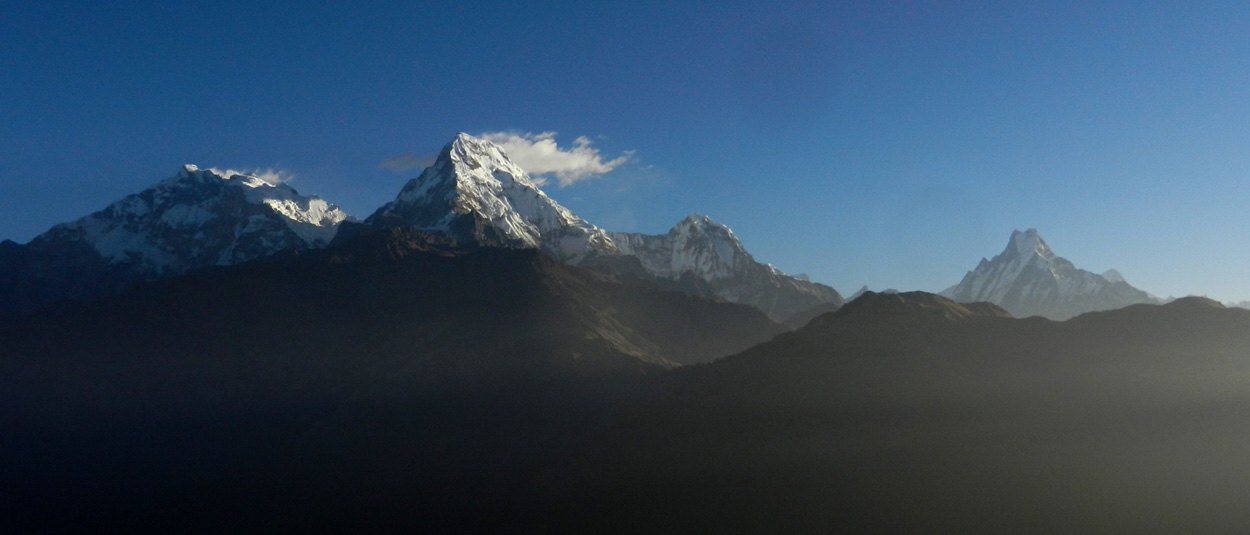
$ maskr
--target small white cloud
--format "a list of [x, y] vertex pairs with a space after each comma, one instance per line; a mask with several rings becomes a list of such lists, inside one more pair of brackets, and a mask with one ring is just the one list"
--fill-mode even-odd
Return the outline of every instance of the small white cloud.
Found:
[[555, 132], [530, 133], [522, 134], [514, 132], [481, 133], [481, 137], [502, 147], [512, 161], [531, 174], [536, 184], [540, 186], [548, 183], [548, 176], [553, 176], [562, 188], [575, 182], [602, 175], [631, 160], [634, 152], [628, 151], [613, 159], [605, 161], [598, 149], [592, 147], [592, 141], [585, 136], [579, 136], [573, 141], [574, 147], [560, 148], [554, 140]]
[[290, 181], [296, 177], [287, 170], [270, 168], [262, 171], [258, 169], [252, 171], [247, 174], [254, 176], [271, 185], [278, 185]]
[[388, 158], [379, 163], [378, 167], [390, 170], [396, 172], [405, 172], [413, 169], [429, 167], [435, 162], [436, 155], [418, 156], [412, 152], [406, 152], [401, 154]]
[[214, 167], [206, 170], [225, 177], [231, 177], [237, 175], [249, 176], [257, 178], [264, 182], [274, 186], [288, 182], [294, 179], [295, 175], [286, 169], [268, 168], [263, 170], [258, 168], [249, 170], [239, 171], [232, 169], [221, 169]]

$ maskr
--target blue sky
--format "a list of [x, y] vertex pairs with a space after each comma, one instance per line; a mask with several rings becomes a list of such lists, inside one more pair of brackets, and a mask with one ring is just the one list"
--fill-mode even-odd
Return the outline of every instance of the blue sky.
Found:
[[300, 192], [318, 194], [362, 218], [391, 198], [418, 170], [399, 172], [378, 165], [400, 154], [433, 154], [457, 132], [552, 133], [564, 149], [584, 136], [606, 161], [633, 151], [629, 161], [600, 176], [546, 188], [551, 197], [604, 228], [659, 233], [690, 212], [702, 212], [732, 227], [756, 258], [851, 293], [861, 285], [935, 291], [955, 283], [982, 258], [1001, 252], [1012, 230], [1036, 227], [1057, 253], [1094, 272], [1117, 267], [1135, 286], [1160, 295], [1206, 294], [1223, 300], [1250, 300], [1250, 44], [1250, 2], [731, 2], [394, 2], [308, 3], [218, 2], [209, 4], [48, 2], [13, 2], [0, 23], [0, 237], [24, 242], [58, 222], [74, 219], [173, 174], [182, 163], [221, 168], [284, 170]]

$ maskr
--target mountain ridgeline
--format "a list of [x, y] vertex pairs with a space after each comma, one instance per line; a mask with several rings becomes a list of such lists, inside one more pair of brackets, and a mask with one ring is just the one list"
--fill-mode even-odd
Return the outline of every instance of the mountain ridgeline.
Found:
[[679, 223], [675, 238], [617, 234], [633, 247], [623, 252], [610, 234], [570, 212], [539, 190], [530, 176], [493, 143], [461, 133], [441, 150], [434, 164], [403, 186], [397, 197], [360, 222], [317, 197], [303, 197], [285, 184], [271, 184], [256, 176], [231, 171], [201, 170], [190, 164], [174, 176], [78, 221], [59, 225], [22, 246], [7, 240], [0, 244], [0, 317], [30, 312], [63, 300], [86, 300], [117, 293], [141, 283], [212, 267], [229, 266], [290, 250], [316, 249], [391, 227], [419, 229], [482, 247], [536, 249], [560, 261], [629, 275], [659, 287], [723, 301], [757, 307], [778, 322], [819, 305], [838, 307], [842, 298], [831, 288], [788, 276], [773, 267], [755, 261], [727, 228], [698, 215]]
[[825, 304], [841, 305], [841, 296], [832, 288], [791, 277], [769, 265], [756, 262], [728, 228], [696, 213], [678, 223], [668, 234], [656, 236], [606, 232], [581, 219], [542, 193], [523, 170], [514, 164], [498, 145], [461, 133], [440, 152], [434, 164], [405, 185], [395, 200], [378, 209], [364, 223], [375, 227], [402, 226], [437, 232], [483, 245], [537, 248], [565, 262], [632, 274], [667, 288], [719, 300], [755, 306], [780, 323], [812, 307]]
[[[292, 251], [247, 264], [210, 270], [147, 284], [126, 293], [86, 303], [67, 303], [0, 326], [1, 353], [12, 362], [36, 362], [50, 368], [106, 361], [116, 382], [105, 387], [86, 375], [67, 389], [56, 410], [74, 406], [83, 411], [124, 414], [123, 408], [101, 404], [97, 389], [128, 385], [160, 401], [135, 410], [176, 411], [180, 407], [219, 407], [242, 402], [271, 406], [328, 401], [336, 396], [402, 396], [462, 387], [533, 382], [616, 373], [647, 374], [685, 364], [707, 362], [766, 341], [784, 330], [754, 308], [619, 282], [612, 275], [570, 267], [532, 249], [482, 247], [413, 229], [390, 228], [321, 250]], [[4, 411], [9, 418], [43, 412], [44, 407], [11, 399]], [[5, 390], [17, 398], [23, 384], [46, 384], [15, 372]], [[171, 374], [197, 378], [193, 391], [166, 379]]]
[[[0, 507], [0, 526], [12, 532], [99, 530], [134, 532], [666, 532], [735, 531], [750, 526], [793, 533], [915, 533], [936, 529], [960, 533], [1239, 533], [1250, 527], [1241, 497], [1250, 493], [1245, 472], [1250, 312], [1198, 298], [1085, 314], [1065, 322], [1015, 317], [992, 303], [963, 304], [930, 293], [868, 293], [804, 326], [708, 364], [664, 370], [667, 351], [691, 351], [680, 344], [648, 344], [634, 333], [689, 329], [699, 307], [727, 307], [715, 336], [728, 336], [764, 318], [750, 307], [713, 302], [673, 292], [639, 295], [638, 287], [557, 262], [531, 249], [482, 248], [414, 231], [391, 230], [344, 243], [338, 251], [303, 251], [154, 284], [139, 292], [0, 323], [1, 481], [13, 494]], [[675, 307], [669, 317], [647, 318], [652, 306], [630, 307], [653, 298]]]

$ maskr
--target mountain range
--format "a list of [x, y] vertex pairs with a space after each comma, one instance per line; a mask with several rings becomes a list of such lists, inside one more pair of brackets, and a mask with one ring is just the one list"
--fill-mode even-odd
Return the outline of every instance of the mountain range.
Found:
[[[803, 277], [795, 277], [754, 259], [729, 228], [701, 214], [691, 214], [661, 236], [604, 231], [554, 201], [496, 144], [461, 133], [441, 150], [433, 164], [403, 186], [397, 196], [361, 222], [316, 196], [303, 196], [284, 183], [271, 183], [251, 174], [185, 166], [174, 176], [76, 221], [57, 225], [26, 244], [0, 241], [0, 316], [26, 313], [66, 299], [82, 300], [118, 293], [136, 284], [213, 267], [234, 265], [286, 251], [327, 247], [337, 236], [343, 240], [391, 227], [419, 229], [478, 246], [535, 249], [565, 263], [634, 278], [659, 288], [755, 307], [775, 321], [795, 328], [824, 312], [836, 310], [845, 300], [836, 290]], [[1014, 232], [1002, 253], [982, 261], [958, 283], [940, 293], [961, 302], [992, 302], [1021, 317], [1037, 315], [1060, 321], [1084, 313], [1162, 300], [1130, 285], [1115, 269], [1099, 274], [1076, 268], [1071, 262], [1053, 253], [1035, 229]]]
[[23, 244], [0, 243], [0, 489], [0, 533], [440, 532], [1133, 533], [1242, 533], [1250, 529], [1241, 497], [1250, 493], [1245, 465], [1250, 312], [1192, 296], [1160, 304], [1113, 271], [1095, 275], [1054, 254], [1034, 229], [1013, 233], [1007, 248], [943, 293], [860, 290], [846, 303], [835, 290], [756, 261], [728, 227], [695, 213], [661, 236], [608, 232], [553, 202], [498, 146], [462, 133], [390, 202], [360, 222], [325, 201], [249, 174], [187, 166], [165, 181]]
[[[702, 216], [687, 218], [667, 238], [609, 233], [580, 218], [548, 197], [496, 144], [461, 133], [442, 149], [434, 164], [403, 186], [396, 198], [361, 222], [319, 198], [301, 196], [286, 184], [271, 184], [254, 175], [186, 166], [176, 175], [76, 222], [59, 225], [24, 245], [5, 240], [0, 247], [0, 316], [29, 312], [64, 299], [87, 299], [117, 293], [139, 283], [216, 266], [228, 266], [286, 251], [327, 247], [336, 237], [343, 241], [389, 227], [412, 228], [448, 236], [459, 243], [490, 247], [536, 249], [562, 262], [630, 274], [668, 289], [757, 307], [778, 322], [818, 305], [841, 305], [841, 297], [833, 288], [792, 277], [753, 259], [729, 229]], [[618, 247], [617, 238], [630, 244], [629, 253]]]

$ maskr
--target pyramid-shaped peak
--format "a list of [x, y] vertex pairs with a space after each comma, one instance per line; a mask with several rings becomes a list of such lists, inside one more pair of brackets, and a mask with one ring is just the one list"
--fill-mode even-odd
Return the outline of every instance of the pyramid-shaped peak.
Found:
[[1014, 230], [1011, 236], [1007, 251], [1014, 250], [1017, 254], [1022, 256], [1035, 254], [1047, 258], [1051, 258], [1053, 254], [1036, 229], [1030, 228], [1024, 231]]
[[504, 150], [491, 141], [460, 133], [444, 147], [435, 163], [405, 185], [394, 201], [378, 209], [366, 222], [372, 225], [409, 227], [446, 234], [460, 241], [481, 245], [540, 248], [559, 259], [576, 263], [593, 254], [617, 254], [617, 249], [605, 232], [575, 215], [543, 193], [524, 170], [509, 159]]
[[463, 132], [459, 132], [452, 140], [448, 146], [451, 152], [461, 154], [477, 154], [490, 155], [494, 153], [503, 153], [503, 149], [494, 143], [484, 139], [473, 136]]
[[503, 148], [493, 142], [460, 132], [442, 149], [434, 165], [456, 170], [447, 177], [459, 180], [471, 178], [478, 174], [473, 171], [483, 171], [496, 181], [512, 182], [523, 188], [538, 190], [537, 186], [525, 170], [511, 160]]
[[461, 155], [495, 157], [500, 157], [507, 159], [506, 154], [502, 147], [486, 139], [480, 138], [461, 132], [456, 135], [448, 145], [450, 152], [456, 155]]
[[957, 284], [943, 291], [942, 295], [963, 303], [988, 302], [1001, 306], [1018, 317], [1038, 315], [1061, 320], [1086, 312], [1116, 308], [1131, 304], [1155, 302], [1152, 296], [1127, 284], [1117, 272], [1111, 271], [1101, 275], [1078, 268], [1070, 261], [1053, 253], [1035, 228], [1022, 231], [1013, 231], [1009, 243], [1003, 252], [988, 261], [984, 259]]

